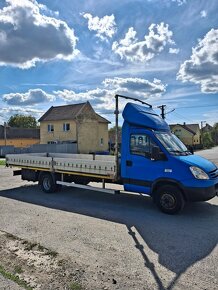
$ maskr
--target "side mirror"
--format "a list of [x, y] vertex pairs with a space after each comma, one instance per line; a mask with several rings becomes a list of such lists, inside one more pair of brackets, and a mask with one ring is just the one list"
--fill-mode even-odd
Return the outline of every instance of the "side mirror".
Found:
[[157, 160], [160, 158], [160, 148], [157, 146], [153, 146], [152, 148], [151, 157], [152, 159]]

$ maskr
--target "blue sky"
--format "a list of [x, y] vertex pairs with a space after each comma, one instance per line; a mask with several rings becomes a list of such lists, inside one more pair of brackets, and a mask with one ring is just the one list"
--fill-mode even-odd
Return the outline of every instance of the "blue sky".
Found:
[[[174, 111], [166, 115], [166, 120], [170, 123], [193, 123], [205, 121], [211, 124], [218, 122], [218, 27], [217, 18], [218, 4], [217, 0], [121, 0], [88, 0], [84, 1], [70, 0], [0, 0], [0, 123], [7, 121], [10, 116], [16, 113], [33, 114], [37, 119], [51, 106], [89, 101], [97, 111], [113, 122], [114, 94], [118, 93], [140, 98], [152, 104], [155, 110], [160, 113], [156, 107], [165, 103], [167, 112]], [[121, 109], [125, 105], [121, 102]]]

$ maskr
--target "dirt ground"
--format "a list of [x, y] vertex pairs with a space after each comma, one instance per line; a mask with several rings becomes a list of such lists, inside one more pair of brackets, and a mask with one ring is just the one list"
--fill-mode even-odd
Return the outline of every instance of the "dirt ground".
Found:
[[73, 263], [68, 260], [61, 259], [57, 252], [51, 251], [43, 247], [39, 244], [29, 242], [4, 232], [0, 232], [0, 261], [1, 265], [7, 273], [10, 273], [14, 276], [19, 278], [18, 283], [25, 288], [42, 289], [47, 290], [66, 289], [71, 289], [75, 288], [82, 289], [81, 281], [84, 281], [83, 274], [83, 270], [78, 269], [76, 262]]

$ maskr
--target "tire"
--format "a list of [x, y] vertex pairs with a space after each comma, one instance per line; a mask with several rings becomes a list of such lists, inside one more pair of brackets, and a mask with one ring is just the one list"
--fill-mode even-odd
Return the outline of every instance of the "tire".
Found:
[[47, 173], [43, 174], [42, 174], [39, 181], [40, 188], [46, 193], [52, 193], [56, 191], [57, 190], [57, 186], [51, 174]]
[[164, 185], [160, 187], [155, 191], [154, 199], [156, 204], [161, 211], [167, 214], [176, 214], [180, 212], [184, 207], [185, 203], [183, 195], [180, 189], [177, 187], [173, 185]]

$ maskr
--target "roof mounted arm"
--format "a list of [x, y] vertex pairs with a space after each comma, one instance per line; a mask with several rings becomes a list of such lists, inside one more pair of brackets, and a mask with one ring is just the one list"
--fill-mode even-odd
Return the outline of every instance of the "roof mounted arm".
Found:
[[152, 105], [140, 100], [140, 99], [129, 97], [117, 94], [115, 96], [116, 99], [121, 98], [127, 99], [142, 103], [142, 104], [146, 105], [151, 108], [152, 108]]

